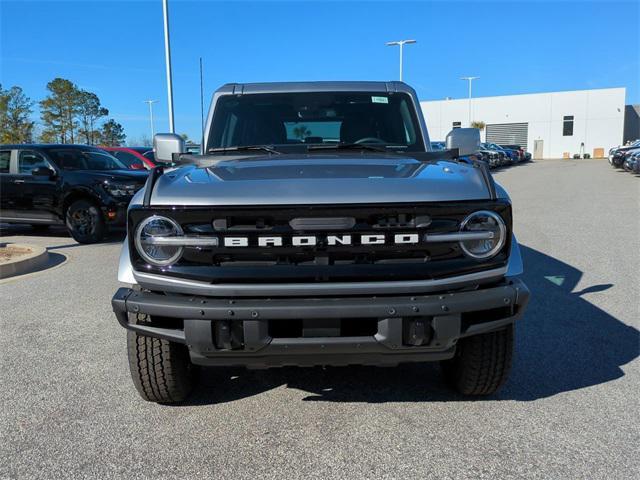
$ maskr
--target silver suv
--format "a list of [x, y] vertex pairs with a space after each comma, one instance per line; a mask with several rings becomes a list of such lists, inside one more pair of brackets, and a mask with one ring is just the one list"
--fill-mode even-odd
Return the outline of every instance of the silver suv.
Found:
[[129, 362], [134, 383], [143, 399], [164, 403], [183, 401], [197, 382], [197, 366], [244, 366], [252, 368], [292, 365], [393, 365], [404, 362], [440, 361], [445, 380], [464, 395], [493, 394], [508, 377], [513, 347], [513, 324], [524, 312], [530, 293], [521, 280], [522, 264], [518, 245], [512, 231], [511, 202], [505, 190], [493, 181], [486, 163], [465, 157], [478, 148], [478, 132], [458, 128], [447, 136], [447, 150], [433, 152], [415, 90], [400, 82], [318, 82], [308, 83], [228, 84], [215, 92], [208, 117], [202, 156], [186, 155], [181, 138], [161, 133], [153, 141], [157, 159], [176, 162], [180, 168], [153, 169], [143, 190], [134, 197], [128, 211], [128, 235], [120, 258], [119, 280], [130, 285], [119, 289], [111, 301], [118, 320], [128, 331]]

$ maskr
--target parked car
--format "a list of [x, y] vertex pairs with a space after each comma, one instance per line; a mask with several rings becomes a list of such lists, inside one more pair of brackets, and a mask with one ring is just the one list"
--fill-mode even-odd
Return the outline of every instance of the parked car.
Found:
[[635, 149], [640, 147], [640, 140], [637, 140], [628, 145], [615, 147], [610, 149], [608, 157], [609, 163], [613, 166], [617, 168], [622, 168], [624, 161], [624, 156], [627, 151]]
[[522, 162], [526, 160], [526, 153], [524, 149], [519, 145], [513, 144], [509, 145], [499, 145], [503, 148], [506, 149], [514, 150], [518, 155], [518, 162]]
[[622, 167], [628, 171], [635, 172], [638, 160], [640, 157], [640, 148], [637, 148], [629, 150], [625, 152], [624, 151]]
[[511, 162], [506, 152], [501, 148], [494, 144], [486, 143], [482, 143], [481, 146], [482, 149], [489, 152], [493, 152], [498, 155], [498, 160], [496, 166], [503, 166], [511, 163]]
[[101, 146], [100, 148], [108, 152], [117, 158], [129, 168], [142, 170], [154, 168], [157, 164], [155, 160], [153, 149], [150, 147], [111, 147]]
[[499, 151], [503, 151], [508, 161], [506, 162], [509, 164], [516, 164], [519, 160], [519, 155], [517, 151], [512, 149], [505, 148], [497, 144], [493, 143], [487, 143], [488, 147]]
[[488, 150], [482, 148], [477, 152], [481, 159], [487, 163], [490, 168], [497, 168], [500, 164], [500, 153], [493, 150]]
[[[514, 343], [514, 325], [525, 311], [530, 292], [518, 276], [523, 272], [520, 251], [513, 231], [511, 202], [505, 190], [494, 181], [484, 161], [460, 162], [424, 144], [429, 139], [416, 91], [402, 82], [231, 83], [214, 92], [203, 156], [185, 155], [184, 139], [174, 134], [156, 134], [153, 147], [159, 160], [179, 158], [180, 170], [153, 170], [146, 187], [133, 198], [128, 213], [128, 232], [119, 263], [119, 280], [132, 286], [118, 289], [111, 301], [118, 322], [127, 329], [129, 366], [134, 384], [143, 399], [162, 403], [184, 401], [196, 383], [198, 365], [265, 367], [288, 365], [393, 365], [405, 362], [439, 361], [446, 381], [462, 395], [490, 395], [507, 380]], [[450, 131], [446, 144], [463, 156], [477, 152], [479, 131], [470, 127]], [[300, 125], [314, 134], [299, 142]], [[423, 378], [406, 378], [411, 385]]]
[[640, 174], [640, 152], [634, 154], [629, 161], [628, 168], [629, 166], [629, 171], [636, 174]]
[[103, 150], [95, 147], [80, 145], [50, 144], [21, 144], [17, 145], [0, 145], [0, 222], [29, 224], [42, 228], [52, 225], [66, 225], [73, 238], [80, 243], [92, 243], [100, 241], [110, 228], [125, 226], [126, 210], [132, 196], [143, 186], [148, 172], [130, 170], [119, 160]]

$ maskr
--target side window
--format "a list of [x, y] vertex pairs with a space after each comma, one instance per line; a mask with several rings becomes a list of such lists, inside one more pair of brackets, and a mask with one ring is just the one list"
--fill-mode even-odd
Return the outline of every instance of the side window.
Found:
[[124, 163], [129, 169], [133, 165], [137, 165], [144, 166], [141, 160], [132, 154], [124, 151], [112, 151], [114, 152], [109, 152]]
[[31, 174], [33, 170], [42, 167], [51, 168], [49, 163], [40, 153], [33, 151], [20, 151], [18, 159], [18, 173], [27, 175]]
[[564, 116], [563, 119], [563, 136], [573, 136], [574, 118], [574, 116]]
[[9, 173], [10, 169], [10, 164], [11, 152], [10, 150], [6, 150], [4, 151], [0, 151], [0, 173]]
[[453, 122], [452, 127], [453, 129], [457, 128], [461, 128], [461, 122]]

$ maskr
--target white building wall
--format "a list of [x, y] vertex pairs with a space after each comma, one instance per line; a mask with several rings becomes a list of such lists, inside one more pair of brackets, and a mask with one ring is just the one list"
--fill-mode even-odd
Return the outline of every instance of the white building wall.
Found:
[[[594, 148], [603, 148], [607, 152], [610, 147], [621, 145], [623, 138], [625, 98], [626, 93], [625, 88], [600, 89], [491, 97], [481, 97], [472, 99], [471, 108], [472, 120], [482, 121], [486, 124], [528, 123], [528, 150], [533, 153], [534, 140], [544, 140], [544, 158], [561, 158], [566, 151], [570, 154], [580, 153], [580, 146], [583, 141], [586, 153], [593, 154]], [[443, 140], [452, 128], [453, 122], [461, 122], [463, 127], [469, 127], [469, 99], [422, 101], [421, 105], [432, 141]], [[574, 116], [573, 136], [563, 136], [563, 116]]]

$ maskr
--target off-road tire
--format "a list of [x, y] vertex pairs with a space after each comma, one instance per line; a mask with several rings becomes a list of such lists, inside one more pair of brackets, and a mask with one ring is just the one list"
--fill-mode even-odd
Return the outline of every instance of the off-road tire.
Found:
[[[84, 244], [88, 244], [100, 242], [104, 238], [106, 231], [105, 222], [100, 207], [88, 200], [82, 200], [74, 201], [67, 209], [65, 213], [65, 222], [71, 236], [79, 243]], [[89, 225], [81, 227], [79, 218], [82, 216], [89, 222]]]
[[466, 395], [490, 395], [496, 392], [504, 383], [508, 377], [511, 368], [513, 349], [513, 326], [509, 324], [507, 328], [493, 332], [473, 336], [461, 339], [458, 343], [455, 358], [441, 362], [442, 371], [446, 382], [460, 393]]
[[[127, 343], [129, 366], [133, 382], [140, 396], [145, 400], [160, 403], [175, 403], [184, 401], [192, 391], [197, 379], [197, 367], [191, 363], [187, 347], [184, 345], [162, 339], [145, 336], [128, 330], [127, 335]], [[130, 320], [136, 323], [143, 323], [148, 321], [148, 316], [141, 314], [134, 315], [130, 314]]]

